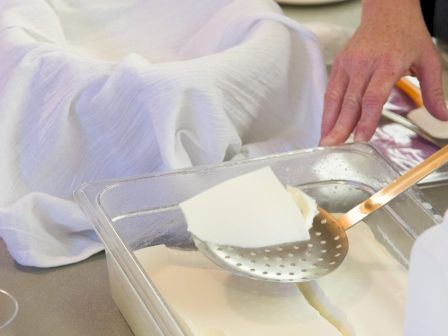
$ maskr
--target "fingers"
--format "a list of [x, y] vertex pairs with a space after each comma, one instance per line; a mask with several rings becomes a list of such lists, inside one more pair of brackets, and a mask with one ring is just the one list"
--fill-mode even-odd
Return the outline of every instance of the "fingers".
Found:
[[[333, 128], [329, 131], [321, 141], [320, 145], [333, 145], [345, 142], [350, 135], [355, 129], [355, 141], [367, 141], [372, 137], [379, 122], [381, 115], [382, 109], [395, 83], [400, 77], [409, 67], [405, 65], [390, 54], [385, 54], [376, 59], [374, 63], [364, 62], [364, 66], [358, 62], [358, 66], [353, 66], [355, 71], [350, 71], [349, 82], [346, 90], [338, 117], [333, 124]], [[333, 112], [335, 116], [339, 112]]]
[[339, 101], [338, 108], [340, 105], [340, 113], [333, 113], [333, 118], [336, 114], [337, 118], [333, 124], [331, 130], [327, 132], [321, 141], [321, 145], [325, 146], [328, 145], [332, 145], [344, 142], [348, 138], [355, 127], [358, 121], [361, 111], [362, 98], [369, 78], [365, 76], [355, 74], [350, 80], [348, 85], [344, 94], [342, 94], [338, 97], [344, 97]]
[[428, 111], [435, 117], [444, 121], [448, 121], [448, 113], [443, 91], [442, 76], [442, 66], [439, 57], [434, 53], [422, 58], [422, 63], [416, 70], [418, 79], [419, 78], [421, 87], [424, 104]]
[[338, 67], [334, 67], [330, 75], [324, 101], [324, 108], [322, 124], [321, 131], [321, 138], [324, 138], [333, 128], [339, 115], [343, 99], [348, 83], [348, 77], [346, 73]]
[[387, 68], [380, 68], [372, 77], [369, 83], [362, 99], [362, 110], [360, 119], [356, 127], [355, 136], [355, 141], [369, 141], [373, 135], [380, 120], [382, 109], [395, 83], [399, 77], [398, 72], [388, 70]]

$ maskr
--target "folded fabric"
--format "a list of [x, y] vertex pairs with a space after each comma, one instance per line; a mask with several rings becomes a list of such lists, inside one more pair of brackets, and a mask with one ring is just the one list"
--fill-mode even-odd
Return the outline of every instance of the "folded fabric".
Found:
[[131, 0], [1, 0], [0, 8], [0, 234], [12, 255], [20, 264], [47, 267], [79, 261], [104, 248], [73, 199], [72, 193], [81, 183], [166, 170], [313, 146], [318, 143], [325, 81], [325, 69], [318, 45], [313, 35], [299, 24], [283, 16], [278, 5], [268, 0], [182, 0]]
[[405, 324], [405, 336], [419, 336], [423, 335], [440, 336], [448, 335], [448, 325], [446, 321], [448, 313], [448, 215], [448, 211], [445, 215], [443, 224], [431, 228], [418, 237], [412, 251], [410, 267], [408, 297]]

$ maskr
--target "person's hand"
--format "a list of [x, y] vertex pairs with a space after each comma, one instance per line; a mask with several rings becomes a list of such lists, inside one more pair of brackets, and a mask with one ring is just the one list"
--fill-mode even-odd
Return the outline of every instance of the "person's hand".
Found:
[[382, 108], [397, 80], [405, 74], [414, 74], [420, 81], [424, 103], [429, 112], [441, 120], [448, 120], [448, 116], [442, 86], [442, 70], [440, 58], [423, 21], [418, 0], [364, 0], [362, 23], [346, 47], [335, 59], [325, 95], [321, 145], [332, 145], [344, 142], [354, 130], [355, 132], [355, 141], [367, 141], [373, 136], [381, 115]]

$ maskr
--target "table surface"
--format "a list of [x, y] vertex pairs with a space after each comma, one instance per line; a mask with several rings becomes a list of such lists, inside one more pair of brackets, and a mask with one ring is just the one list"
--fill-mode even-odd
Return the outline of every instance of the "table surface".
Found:
[[[86, 336], [93, 335], [119, 335], [123, 336], [132, 335], [130, 330], [113, 301], [109, 292], [108, 279], [105, 258], [103, 253], [98, 254], [80, 263], [63, 267], [48, 269], [38, 269], [18, 266], [9, 256], [3, 243], [0, 239], [0, 287], [10, 292], [17, 298], [20, 307], [18, 316], [13, 324], [17, 335], [28, 335], [63, 336], [80, 335]], [[344, 2], [319, 6], [284, 6], [285, 13], [289, 16], [303, 22], [317, 21], [322, 22], [329, 22], [349, 27], [354, 27], [359, 23], [360, 9], [360, 0], [353, 0]]]
[[286, 15], [301, 22], [321, 22], [330, 23], [350, 28], [354, 28], [359, 24], [361, 13], [361, 0], [349, 0], [343, 2], [324, 4], [326, 5], [309, 5], [305, 6], [283, 5], [282, 7]]

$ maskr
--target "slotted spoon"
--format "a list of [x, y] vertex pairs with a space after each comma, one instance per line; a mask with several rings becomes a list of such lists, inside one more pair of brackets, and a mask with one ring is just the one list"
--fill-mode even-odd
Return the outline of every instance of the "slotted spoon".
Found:
[[342, 263], [348, 251], [349, 243], [345, 231], [352, 227], [367, 216], [383, 206], [448, 161], [448, 145], [447, 145], [422, 162], [358, 205], [338, 219], [334, 217], [323, 209], [319, 207], [319, 213], [314, 219], [310, 233], [311, 239], [307, 241], [260, 248], [242, 248], [219, 245], [202, 241], [196, 237], [192, 238], [200, 251], [219, 266], [235, 274], [259, 280], [282, 282], [303, 282], [313, 280], [333, 271]]

